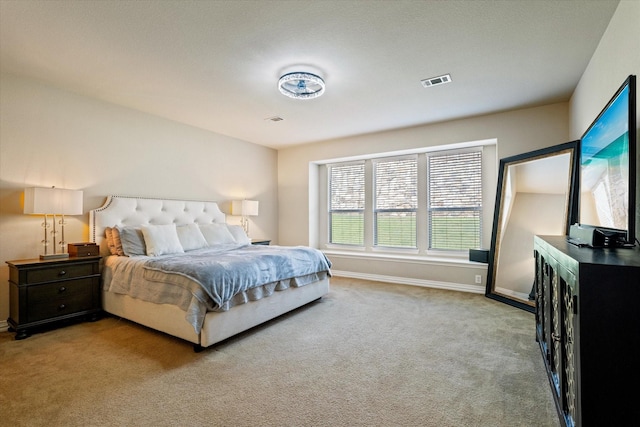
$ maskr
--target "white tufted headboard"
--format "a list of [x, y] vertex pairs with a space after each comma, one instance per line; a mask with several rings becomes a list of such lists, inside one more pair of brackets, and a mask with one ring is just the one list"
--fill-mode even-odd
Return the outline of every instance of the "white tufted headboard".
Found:
[[136, 197], [116, 196], [107, 196], [105, 204], [101, 207], [90, 211], [89, 229], [91, 241], [100, 245], [100, 252], [104, 257], [110, 253], [105, 241], [105, 228], [116, 226], [138, 226], [150, 224], [158, 225], [175, 223], [177, 226], [192, 223], [202, 224], [221, 223], [227, 222], [225, 215], [219, 208], [216, 202], [206, 201], [190, 201]]

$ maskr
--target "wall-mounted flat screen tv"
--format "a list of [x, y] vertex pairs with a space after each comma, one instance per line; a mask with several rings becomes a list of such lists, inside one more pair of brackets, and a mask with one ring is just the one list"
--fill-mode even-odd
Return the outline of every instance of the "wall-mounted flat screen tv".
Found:
[[636, 146], [636, 112], [635, 75], [630, 75], [595, 120], [583, 135], [580, 143], [579, 220], [580, 224], [626, 232], [627, 243], [633, 244], [635, 240]]

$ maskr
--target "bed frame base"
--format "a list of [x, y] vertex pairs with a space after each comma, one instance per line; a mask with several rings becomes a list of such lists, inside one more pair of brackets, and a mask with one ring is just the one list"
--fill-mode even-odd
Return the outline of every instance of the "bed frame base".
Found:
[[176, 306], [165, 304], [158, 304], [132, 298], [128, 296], [109, 292], [103, 292], [103, 309], [110, 314], [121, 317], [151, 328], [177, 337], [193, 343], [196, 352], [256, 326], [281, 315], [319, 299], [329, 292], [329, 278], [321, 280], [298, 288], [292, 287], [284, 291], [275, 291], [271, 296], [236, 306], [225, 312], [208, 312], [205, 318], [201, 333], [197, 335], [192, 326], [185, 321], [185, 312]]
[[[198, 353], [202, 351], [207, 348], [199, 344], [194, 344], [193, 346], [194, 352]], [[294, 311], [307, 305], [309, 305], [321, 300], [322, 298], [323, 297], [319, 297], [314, 300], [299, 307], [295, 308], [290, 311]], [[231, 338], [233, 336], [226, 338], [221, 341], [218, 342], [211, 345], [219, 344]], [[246, 330], [249, 330], [255, 327], [260, 326], [258, 325], [257, 325], [250, 328]], [[275, 317], [266, 321], [267, 322], [274, 319]], [[285, 312], [281, 315], [286, 314]]]

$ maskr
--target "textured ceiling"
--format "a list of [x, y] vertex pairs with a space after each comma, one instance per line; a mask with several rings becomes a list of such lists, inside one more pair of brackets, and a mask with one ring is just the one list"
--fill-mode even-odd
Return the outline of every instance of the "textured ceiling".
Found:
[[[459, 1], [167, 1], [0, 1], [0, 70], [4, 73], [32, 77], [68, 90], [272, 148], [423, 124], [568, 100], [588, 63], [619, 1], [615, 0]], [[277, 80], [284, 72], [313, 70], [324, 78], [328, 87], [322, 97], [310, 100], [293, 100], [278, 93]], [[419, 80], [449, 73], [453, 83], [424, 89]], [[279, 115], [284, 121], [274, 122], [264, 119]]]

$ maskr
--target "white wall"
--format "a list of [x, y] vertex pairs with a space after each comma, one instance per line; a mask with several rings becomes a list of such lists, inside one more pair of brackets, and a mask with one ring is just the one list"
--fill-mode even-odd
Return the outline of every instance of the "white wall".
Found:
[[[8, 268], [4, 261], [37, 257], [42, 251], [41, 217], [22, 214], [22, 193], [26, 186], [51, 186], [84, 190], [84, 215], [68, 218], [65, 236], [68, 242], [88, 241], [88, 210], [101, 206], [108, 194], [181, 199], [208, 200], [218, 201], [223, 211], [229, 213], [229, 200], [247, 197], [260, 201], [260, 216], [251, 218], [251, 237], [265, 237], [277, 242], [278, 231], [277, 180], [277, 154], [274, 150], [60, 90], [33, 80], [1, 75], [0, 83], [0, 328], [9, 315], [8, 288]], [[238, 217], [229, 217], [229, 222], [239, 223]]]
[[[541, 107], [524, 109], [466, 119], [323, 142], [278, 150], [278, 164], [280, 243], [288, 245], [313, 243], [313, 227], [318, 216], [318, 211], [310, 211], [309, 204], [313, 206], [317, 196], [312, 190], [318, 187], [314, 181], [310, 189], [310, 162], [326, 159], [361, 155], [497, 138], [498, 142], [498, 159], [562, 143], [568, 142], [568, 103], [559, 103]], [[479, 274], [486, 277], [486, 267], [464, 265], [411, 263], [377, 259], [373, 261], [350, 256], [330, 255], [334, 269], [361, 274], [371, 274], [432, 282], [444, 282], [475, 286], [474, 276]], [[493, 205], [486, 206], [488, 222], [483, 246], [488, 248], [490, 244]], [[497, 165], [485, 165], [494, 170], [492, 182], [487, 183], [487, 191], [494, 191], [494, 201], [497, 178]]]
[[[640, 1], [634, 0], [622, 0], [612, 18], [597, 48], [579, 82], [570, 101], [570, 134], [572, 139], [579, 139], [624, 81], [631, 74], [636, 75], [636, 84], [639, 85], [640, 69]], [[636, 236], [640, 239], [640, 154], [636, 158], [637, 181], [636, 190]], [[640, 141], [640, 109], [636, 103], [636, 130], [637, 140]], [[635, 93], [638, 99], [638, 86]]]

